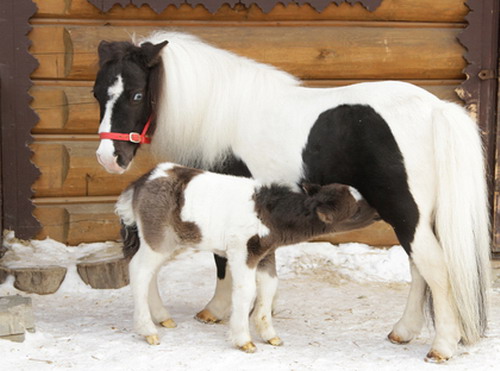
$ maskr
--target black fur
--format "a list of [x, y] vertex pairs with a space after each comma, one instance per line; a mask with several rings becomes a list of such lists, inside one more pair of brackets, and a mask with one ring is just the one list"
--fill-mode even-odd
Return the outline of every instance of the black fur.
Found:
[[138, 250], [140, 246], [140, 241], [138, 233], [137, 225], [135, 224], [128, 226], [122, 223], [121, 226], [121, 231], [120, 231], [123, 243], [123, 254], [126, 259], [131, 259], [135, 254]]
[[371, 107], [363, 105], [342, 105], [321, 113], [311, 130], [305, 147], [302, 154], [305, 172], [303, 181], [320, 184], [341, 183], [350, 185], [357, 188], [370, 205], [377, 210], [381, 218], [393, 226], [400, 242], [408, 254], [411, 254], [411, 247], [419, 217], [418, 208], [409, 189], [406, 171], [402, 155], [388, 125], [380, 115]]

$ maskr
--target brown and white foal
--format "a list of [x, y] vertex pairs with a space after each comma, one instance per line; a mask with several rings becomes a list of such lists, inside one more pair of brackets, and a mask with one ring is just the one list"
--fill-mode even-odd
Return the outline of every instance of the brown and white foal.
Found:
[[252, 179], [217, 174], [179, 166], [171, 163], [162, 163], [133, 183], [122, 193], [116, 205], [116, 210], [122, 221], [125, 255], [131, 258], [129, 267], [131, 284], [134, 300], [134, 325], [139, 334], [143, 335], [150, 344], [159, 344], [158, 333], [153, 321], [167, 327], [175, 327], [175, 323], [162, 303], [157, 286], [157, 275], [159, 268], [176, 249], [186, 247], [213, 252], [226, 257], [233, 277], [230, 331], [234, 345], [247, 352], [252, 352], [256, 349], [250, 336], [248, 318], [252, 303], [255, 297], [253, 317], [259, 333], [263, 340], [273, 345], [280, 345], [281, 341], [272, 326], [272, 302], [277, 286], [273, 251], [278, 247], [306, 241], [314, 236], [369, 225], [378, 215], [353, 188], [339, 184], [323, 186], [307, 185], [303, 187], [306, 193], [299, 193], [286, 186], [275, 184], [263, 185]]

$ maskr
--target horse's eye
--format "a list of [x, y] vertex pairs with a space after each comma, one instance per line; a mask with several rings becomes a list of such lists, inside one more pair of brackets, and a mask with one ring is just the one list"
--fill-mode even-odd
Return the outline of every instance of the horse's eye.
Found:
[[141, 93], [137, 93], [133, 96], [133, 100], [136, 101], [141, 101], [143, 98], [143, 94]]

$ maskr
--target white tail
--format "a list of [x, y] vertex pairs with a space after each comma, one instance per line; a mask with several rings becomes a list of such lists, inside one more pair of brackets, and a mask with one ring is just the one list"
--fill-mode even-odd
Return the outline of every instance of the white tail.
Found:
[[462, 339], [465, 344], [474, 343], [483, 335], [487, 324], [487, 298], [490, 281], [490, 249], [488, 200], [482, 144], [477, 126], [464, 109], [452, 103], [447, 103], [433, 112], [434, 142], [438, 188], [435, 215], [435, 232], [444, 252], [450, 280], [453, 303], [460, 322]]
[[115, 213], [119, 216], [121, 220], [124, 225], [129, 226], [133, 225], [136, 223], [132, 205], [133, 196], [134, 192], [134, 187], [130, 187], [122, 193], [119, 198], [115, 206]]

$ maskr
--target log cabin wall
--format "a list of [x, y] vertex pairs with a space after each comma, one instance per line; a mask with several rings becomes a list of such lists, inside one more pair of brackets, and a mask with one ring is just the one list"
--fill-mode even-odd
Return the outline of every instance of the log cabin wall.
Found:
[[[339, 1], [325, 6], [320, 13], [309, 4], [278, 3], [266, 13], [256, 5], [236, 4], [232, 7], [226, 4], [210, 12], [205, 7], [182, 4], [178, 7], [170, 5], [158, 14], [148, 6], [114, 6], [104, 13], [86, 0], [34, 0], [39, 9], [30, 21], [33, 29], [29, 36], [32, 42], [30, 51], [40, 64], [31, 76], [34, 84], [30, 91], [33, 98], [31, 106], [41, 119], [32, 131], [34, 141], [31, 147], [34, 153], [32, 160], [42, 174], [33, 185], [35, 214], [42, 227], [36, 238], [49, 237], [68, 244], [118, 239], [119, 222], [113, 212], [114, 201], [123, 188], [153, 164], [145, 150], [139, 154], [131, 171], [119, 176], [106, 173], [95, 159], [99, 113], [91, 91], [97, 68], [97, 45], [102, 40], [129, 40], [131, 34], [143, 35], [160, 28], [168, 28], [192, 33], [218, 46], [265, 63], [270, 63], [305, 80], [307, 85], [322, 87], [338, 86], [361, 81], [394, 79], [412, 82], [445, 99], [461, 102], [454, 90], [464, 81], [464, 49], [456, 39], [463, 29], [468, 9], [462, 0], [383, 0], [369, 10], [357, 1], [354, 5]], [[388, 245], [397, 243], [391, 228], [382, 222], [362, 231], [329, 238], [332, 242], [357, 241], [380, 245]]]

